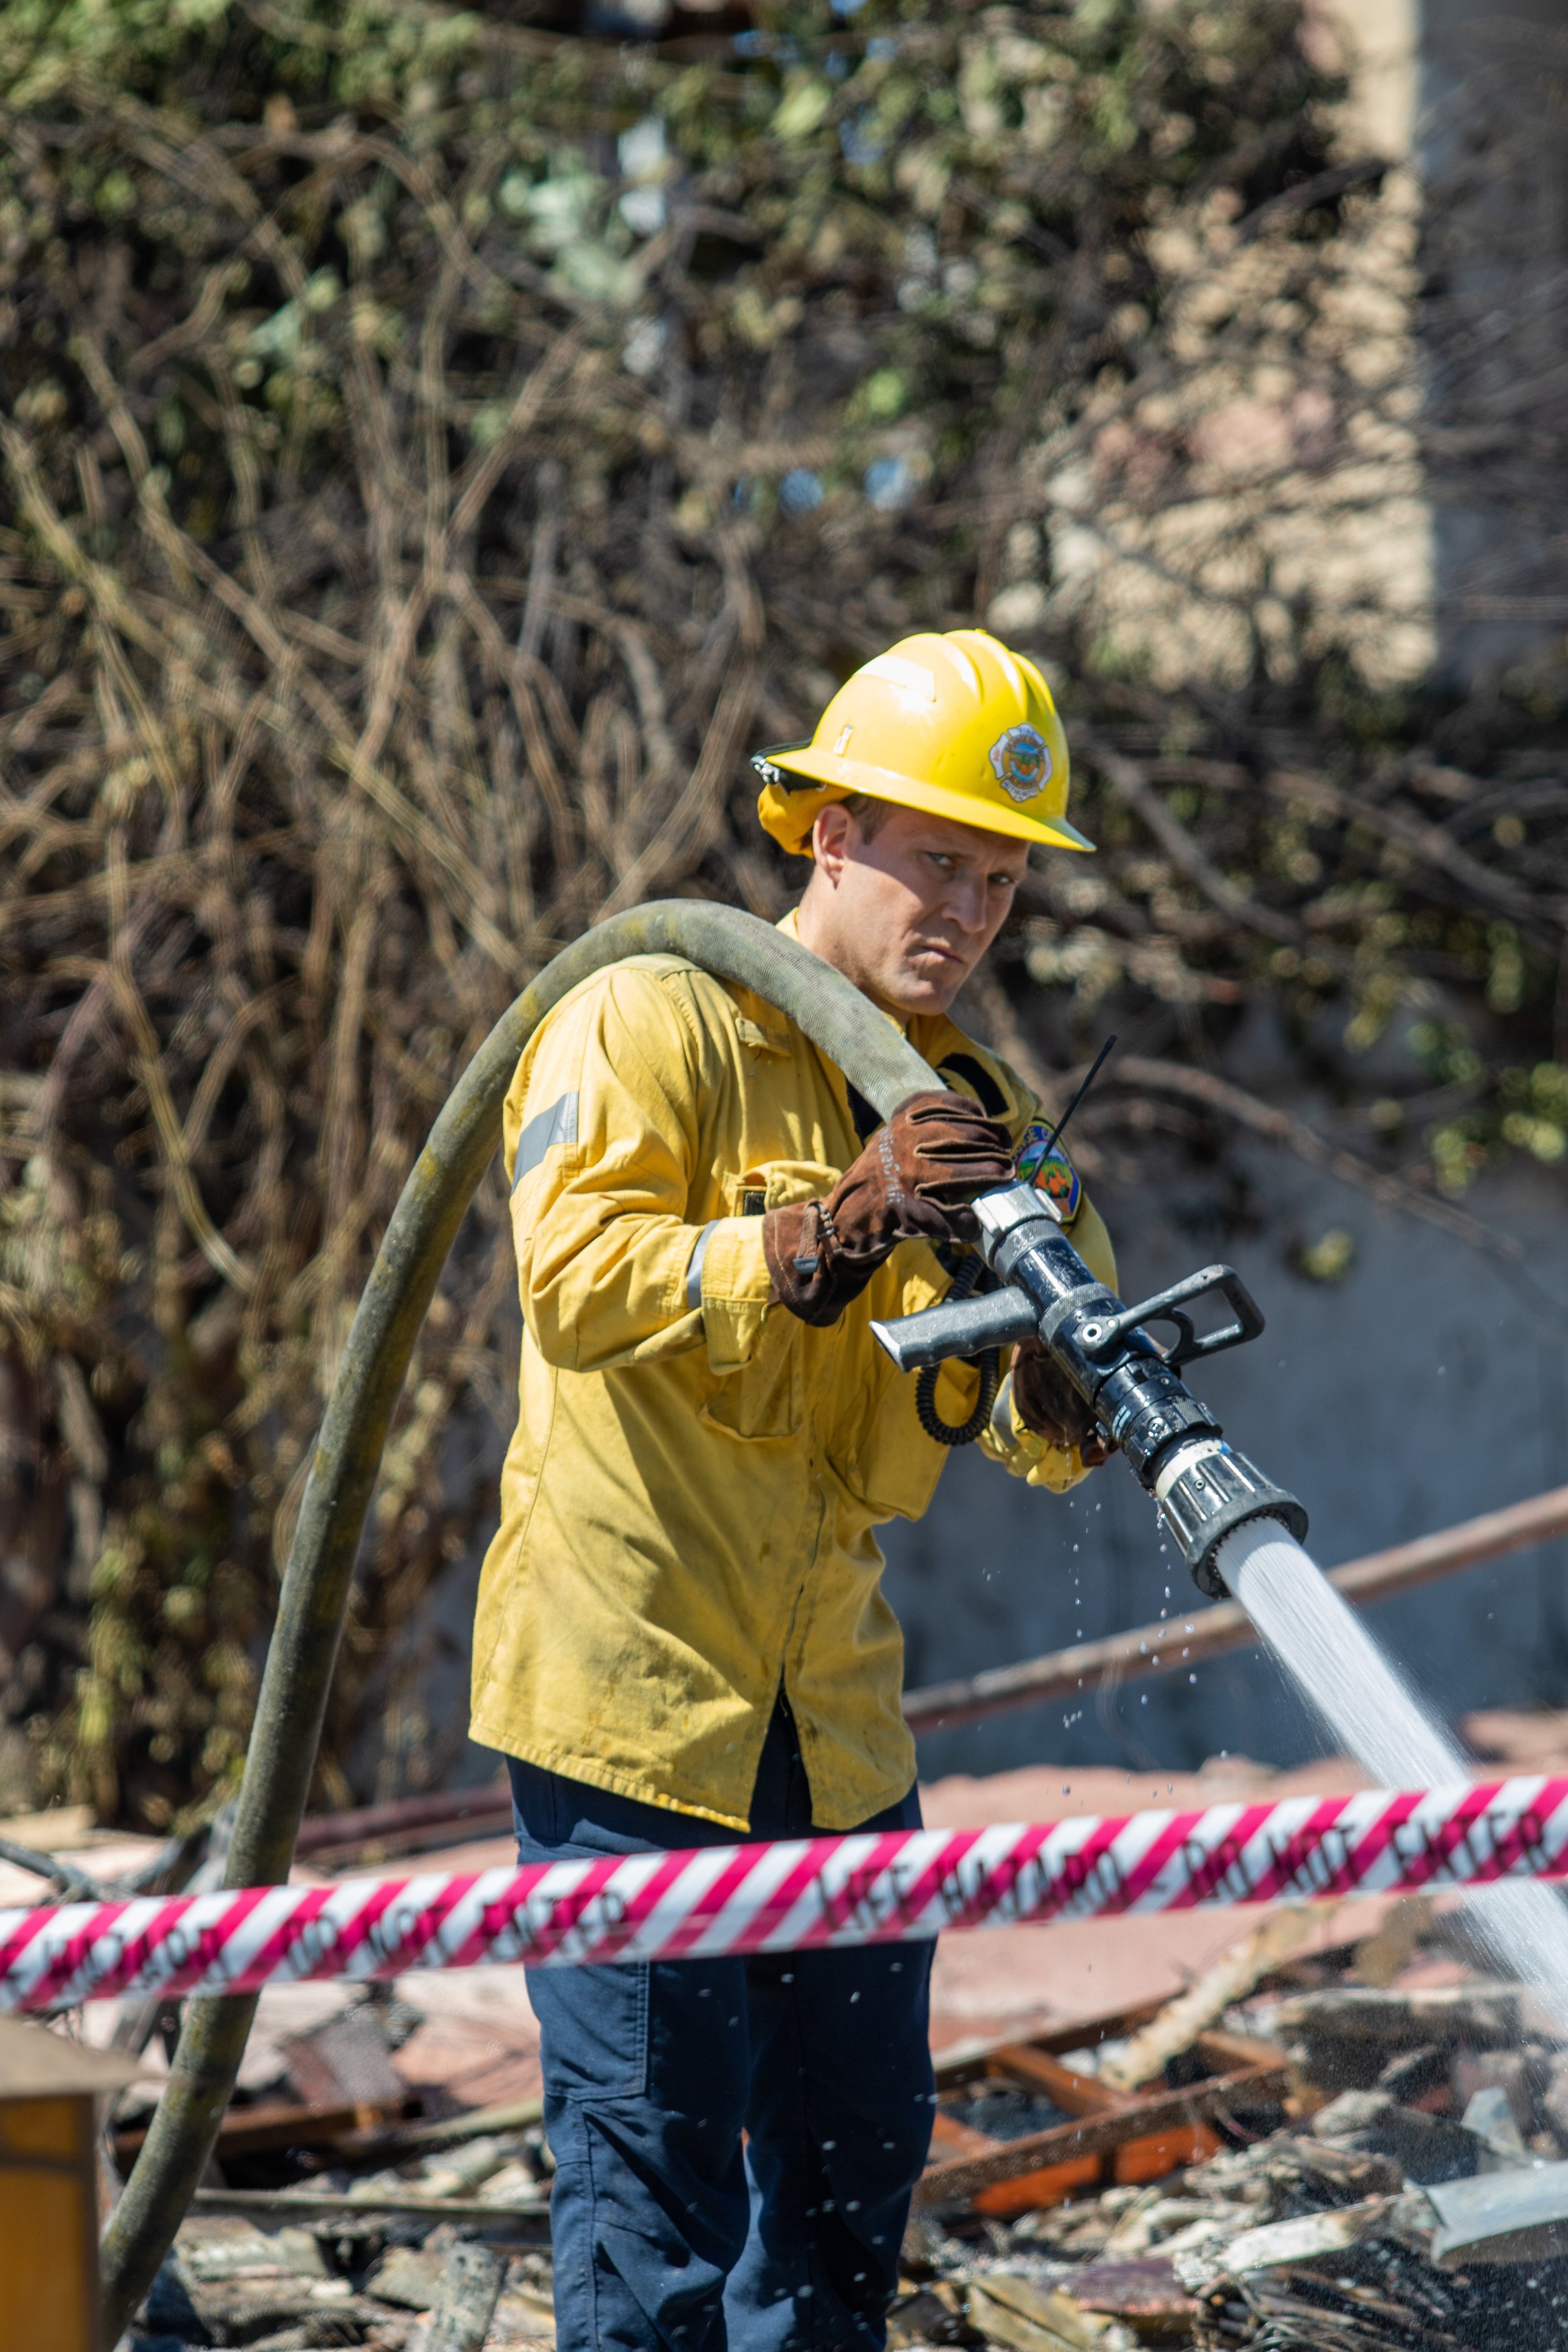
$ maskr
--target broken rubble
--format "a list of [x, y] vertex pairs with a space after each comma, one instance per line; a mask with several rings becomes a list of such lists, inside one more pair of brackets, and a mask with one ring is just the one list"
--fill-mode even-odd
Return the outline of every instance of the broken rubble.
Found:
[[507, 2274], [507, 2257], [489, 2246], [467, 2241], [453, 2245], [445, 2263], [435, 2305], [431, 2310], [422, 2352], [482, 2352]]
[[1347, 1985], [1296, 1996], [1280, 2002], [1271, 2021], [1273, 2033], [1285, 2044], [1302, 2084], [1324, 2094], [1373, 2087], [1393, 2056], [1408, 2051], [1504, 2050], [1518, 2044], [1521, 2031], [1521, 1992], [1512, 1985], [1473, 1984], [1395, 1990]]
[[1137, 2332], [1184, 2335], [1197, 2305], [1179, 2282], [1167, 2255], [1123, 2261], [1100, 2261], [1069, 2273], [1061, 2286], [1086, 2314], [1101, 2314], [1125, 2319]]
[[441, 2254], [411, 2246], [395, 2244], [389, 2247], [367, 2275], [366, 2291], [381, 2301], [416, 2312], [429, 2311], [437, 2300], [445, 2265]]
[[1239, 2276], [1288, 2264], [1306, 2263], [1340, 2254], [1373, 2238], [1394, 2238], [1424, 2252], [1430, 2242], [1434, 2217], [1424, 2194], [1417, 2192], [1372, 2198], [1353, 2205], [1335, 2207], [1247, 2230], [1223, 2240], [1223, 2260], [1199, 2250], [1176, 2252], [1173, 2263], [1178, 2280], [1194, 2294], [1224, 2272]]
[[967, 2315], [984, 2341], [1008, 2347], [1008, 2352], [1112, 2352], [1112, 2347], [1125, 2340], [1110, 2319], [1084, 2312], [1071, 2296], [1041, 2287], [1028, 2277], [1000, 2268], [969, 2283]]
[[1428, 2194], [1440, 2223], [1432, 2245], [1433, 2259], [1443, 2270], [1457, 2270], [1466, 2263], [1538, 2263], [1568, 2255], [1568, 2163], [1523, 2168], [1432, 2188]]
[[[1568, 2060], [1526, 2021], [1516, 1987], [1453, 1978], [1458, 1963], [1415, 1953], [1424, 1915], [1414, 1906], [1378, 1943], [1291, 1955], [1282, 1930], [1272, 1975], [1256, 1930], [1179, 1998], [950, 2061], [945, 2118], [997, 2146], [1054, 2124], [1106, 2143], [1056, 2203], [1027, 2210], [1030, 2193], [1061, 2196], [1045, 2175], [1007, 2184], [1017, 2202], [934, 2203], [914, 2215], [904, 2246], [905, 2284], [889, 2320], [893, 2352], [928, 2345], [1025, 2352], [1132, 2352], [1141, 2341], [1215, 2352], [1552, 2352], [1568, 2300], [1555, 2183], [1521, 2189], [1568, 2167], [1541, 2161], [1568, 2152]], [[333, 2342], [387, 2352], [454, 2352], [441, 2300], [458, 2245], [490, 2239], [457, 2266], [479, 2271], [487, 2352], [552, 2342], [549, 2254], [519, 2251], [522, 2231], [547, 2232], [550, 2162], [534, 2103], [384, 2131], [363, 2154], [309, 2184], [279, 2165], [270, 2213], [250, 2207], [222, 2233], [212, 2217], [181, 2233], [180, 2273], [158, 2314], [169, 2329], [160, 2352], [213, 2337], [259, 2352]], [[1104, 2123], [1138, 2101], [1114, 2079], [1130, 2073], [1167, 2103], [1245, 2063], [1276, 2078], [1267, 2102], [1253, 2085], [1238, 2114], [1219, 2097], [1200, 2138], [1171, 2133], [1158, 2179], [1132, 2166], [1133, 2142]], [[317, 2057], [343, 2069], [375, 2044], [352, 2013], [300, 2033], [300, 2090]], [[289, 2195], [320, 2200], [320, 2219], [286, 2208]], [[1287, 2049], [1300, 2100], [1282, 2105]], [[454, 2342], [480, 2341], [471, 2309]], [[386, 2207], [398, 2201], [425, 2209], [395, 2220]]]

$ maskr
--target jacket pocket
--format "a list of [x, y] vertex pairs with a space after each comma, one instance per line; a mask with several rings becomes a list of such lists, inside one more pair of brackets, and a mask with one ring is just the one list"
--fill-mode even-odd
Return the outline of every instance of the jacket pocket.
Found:
[[775, 1307], [766, 1314], [752, 1360], [722, 1380], [701, 1410], [700, 1418], [733, 1436], [747, 1440], [781, 1440], [796, 1434], [804, 1420], [805, 1381], [800, 1345], [806, 1328], [783, 1308]]
[[[778, 1441], [795, 1436], [805, 1419], [806, 1381], [804, 1353], [807, 1328], [776, 1305], [763, 1318], [761, 1332], [750, 1360], [724, 1378], [701, 1410], [701, 1418], [734, 1437], [749, 1441]], [[727, 1214], [759, 1215], [780, 1205], [825, 1196], [837, 1181], [839, 1171], [814, 1162], [770, 1161], [721, 1180]]]

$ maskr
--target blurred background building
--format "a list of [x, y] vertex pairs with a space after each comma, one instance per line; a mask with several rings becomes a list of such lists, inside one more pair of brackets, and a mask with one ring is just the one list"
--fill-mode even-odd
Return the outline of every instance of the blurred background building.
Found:
[[1059, 463], [1047, 441], [1036, 455], [1047, 470], [1048, 560], [1016, 541], [1017, 574], [991, 608], [996, 625], [1086, 623], [1168, 687], [1200, 672], [1234, 684], [1254, 665], [1259, 635], [1276, 663], [1308, 649], [1342, 646], [1372, 683], [1474, 687], [1550, 652], [1568, 624], [1568, 530], [1561, 450], [1568, 402], [1568, 149], [1563, 118], [1568, 14], [1556, 0], [1530, 0], [1518, 9], [1470, 9], [1456, 0], [1317, 0], [1305, 36], [1319, 60], [1346, 77], [1324, 170], [1347, 191], [1374, 190], [1342, 216], [1307, 335], [1298, 249], [1237, 237], [1225, 204], [1150, 238], [1193, 365], [1131, 402], [1112, 394], [1098, 434]]

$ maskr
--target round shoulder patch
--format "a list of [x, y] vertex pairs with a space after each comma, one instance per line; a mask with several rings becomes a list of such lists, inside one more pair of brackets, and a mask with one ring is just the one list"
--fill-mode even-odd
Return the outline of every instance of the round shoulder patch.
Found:
[[1051, 1129], [1037, 1120], [1028, 1126], [1016, 1159], [1017, 1176], [1047, 1194], [1064, 1225], [1071, 1223], [1081, 1202], [1081, 1181], [1063, 1151], [1046, 1151]]

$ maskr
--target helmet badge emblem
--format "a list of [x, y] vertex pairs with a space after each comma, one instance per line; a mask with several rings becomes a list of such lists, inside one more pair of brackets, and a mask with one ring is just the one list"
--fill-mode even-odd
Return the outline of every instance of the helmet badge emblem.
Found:
[[988, 758], [999, 783], [1011, 799], [1021, 803], [1037, 796], [1050, 780], [1054, 769], [1050, 750], [1038, 730], [1028, 723], [1019, 723], [1005, 730], [991, 747]]

